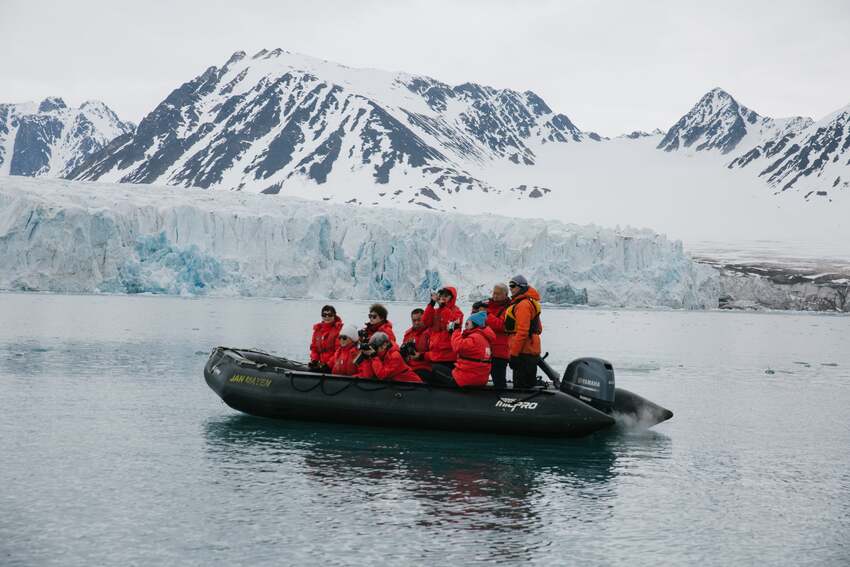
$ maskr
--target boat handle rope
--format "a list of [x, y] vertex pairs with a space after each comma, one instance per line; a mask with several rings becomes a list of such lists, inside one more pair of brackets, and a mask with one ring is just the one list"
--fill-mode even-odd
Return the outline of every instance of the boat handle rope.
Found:
[[[300, 393], [308, 393], [319, 387], [322, 393], [330, 397], [335, 396], [350, 388], [353, 384], [360, 391], [371, 392], [394, 388], [403, 391], [411, 391], [416, 389], [414, 385], [406, 388], [397, 387], [399, 383], [393, 382], [382, 384], [375, 387], [366, 387], [360, 380], [353, 378], [344, 386], [336, 391], [331, 393], [324, 387], [328, 376], [323, 374], [318, 377], [317, 382], [307, 389], [301, 389], [295, 386], [295, 380], [297, 376], [293, 372], [286, 372], [290, 379], [290, 385], [292, 389]], [[304, 378], [302, 375], [297, 377]]]

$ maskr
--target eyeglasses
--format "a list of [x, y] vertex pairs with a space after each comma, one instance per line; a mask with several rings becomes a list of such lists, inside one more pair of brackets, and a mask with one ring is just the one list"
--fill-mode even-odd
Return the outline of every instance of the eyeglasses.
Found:
[[371, 313], [368, 315], [369, 319], [378, 319], [380, 316], [378, 314], [374, 313]]
[[339, 340], [349, 340], [349, 337], [348, 337], [344, 335], [339, 335]]
[[330, 317], [334, 316], [334, 313], [330, 312], [322, 312], [322, 317]]
[[509, 288], [515, 288], [519, 286], [516, 283], [512, 282], [509, 283], [509, 284]]

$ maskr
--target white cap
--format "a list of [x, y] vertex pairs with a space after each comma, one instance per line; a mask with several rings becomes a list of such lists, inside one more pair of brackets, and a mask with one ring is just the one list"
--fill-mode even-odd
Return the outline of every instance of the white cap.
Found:
[[357, 340], [358, 336], [358, 331], [355, 325], [351, 324], [347, 324], [342, 327], [340, 332], [340, 336], [345, 336], [352, 340]]

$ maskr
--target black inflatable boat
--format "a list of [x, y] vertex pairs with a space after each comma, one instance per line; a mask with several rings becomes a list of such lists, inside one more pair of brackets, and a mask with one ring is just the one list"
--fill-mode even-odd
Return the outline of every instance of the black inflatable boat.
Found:
[[648, 427], [671, 418], [672, 412], [628, 391], [615, 387], [613, 369], [609, 363], [595, 358], [577, 359], [570, 364], [561, 380], [542, 359], [541, 368], [553, 383], [530, 389], [452, 388], [423, 384], [361, 379], [313, 372], [304, 364], [254, 350], [217, 347], [212, 351], [204, 371], [206, 382], [228, 406], [247, 414], [264, 417], [335, 422], [383, 426], [406, 427], [559, 437], [579, 437], [614, 425], [618, 417], [639, 422]]

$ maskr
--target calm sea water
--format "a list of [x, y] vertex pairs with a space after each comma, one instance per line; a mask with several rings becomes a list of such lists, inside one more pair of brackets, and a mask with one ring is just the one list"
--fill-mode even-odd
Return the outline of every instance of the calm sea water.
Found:
[[[613, 361], [619, 384], [674, 410], [674, 419], [651, 430], [620, 429], [582, 439], [560, 441], [271, 421], [240, 415], [225, 406], [205, 384], [201, 370], [212, 345], [256, 347], [303, 359], [311, 323], [316, 322], [322, 302], [238, 299], [0, 294], [0, 565], [129, 565], [466, 564], [476, 562], [603, 565], [837, 565], [850, 563], [850, 323], [848, 316], [659, 311], [546, 310], [544, 347], [561, 370], [572, 357], [594, 355]], [[336, 303], [344, 319], [362, 323], [368, 304]], [[403, 331], [409, 304], [390, 304], [391, 317]]]

